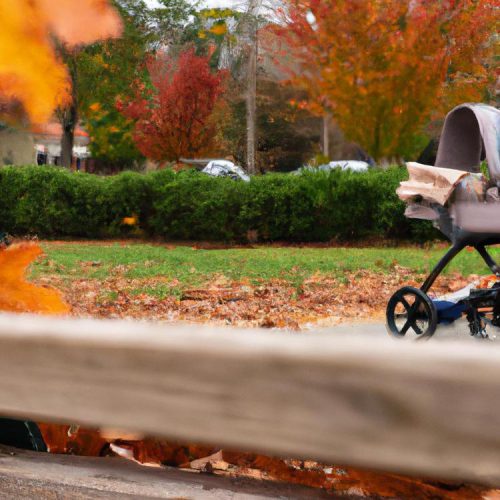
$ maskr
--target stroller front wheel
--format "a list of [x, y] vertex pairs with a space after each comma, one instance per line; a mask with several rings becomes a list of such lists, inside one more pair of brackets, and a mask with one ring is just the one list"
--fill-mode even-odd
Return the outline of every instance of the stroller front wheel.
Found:
[[407, 286], [402, 288], [395, 292], [389, 301], [386, 312], [387, 328], [388, 332], [393, 336], [399, 338], [403, 337], [410, 331], [417, 335], [418, 338], [431, 337], [435, 332], [438, 321], [438, 317], [436, 307], [430, 298], [422, 291], [416, 288]]

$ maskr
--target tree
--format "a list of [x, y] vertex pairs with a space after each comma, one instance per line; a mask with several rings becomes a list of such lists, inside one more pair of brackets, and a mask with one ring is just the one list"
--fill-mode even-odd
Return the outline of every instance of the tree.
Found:
[[493, 76], [485, 64], [493, 52], [492, 34], [495, 21], [495, 2], [484, 0], [333, 0], [286, 0], [286, 8], [280, 11], [282, 25], [275, 28], [286, 48], [294, 52], [289, 79], [309, 92], [313, 104], [318, 105], [323, 98], [348, 139], [357, 142], [377, 160], [399, 158], [414, 154], [422, 143], [422, 129], [433, 113], [463, 101], [482, 100], [486, 89]]
[[[316, 147], [319, 139], [318, 132], [318, 119], [306, 108], [301, 105], [305, 96], [303, 91], [299, 91], [290, 85], [284, 86], [280, 82], [265, 74], [261, 71], [257, 82], [258, 90], [256, 98], [256, 126], [259, 132], [256, 144], [256, 163], [259, 167], [259, 174], [271, 171], [289, 171], [294, 170], [310, 161], [318, 152]], [[227, 111], [228, 115], [223, 122], [222, 141], [225, 153], [230, 152], [239, 164], [244, 164], [247, 150], [246, 103], [244, 92], [232, 82], [226, 91], [224, 97], [228, 107]]]
[[134, 81], [146, 78], [146, 73], [140, 65], [154, 44], [156, 39], [150, 25], [152, 15], [143, 2], [134, 0], [119, 0], [114, 3], [122, 18], [124, 27], [121, 38], [93, 44], [74, 54], [72, 59], [78, 76], [74, 83], [74, 102], [77, 106], [79, 117], [89, 132], [90, 140], [89, 148], [93, 158], [98, 161], [97, 165], [107, 164], [117, 169], [131, 166], [134, 162], [142, 160], [142, 156], [135, 146], [132, 139], [132, 123], [116, 110], [116, 98], [128, 99], [132, 97], [131, 87]]
[[123, 24], [123, 32], [120, 38], [102, 41], [70, 51], [62, 46], [59, 51], [68, 68], [71, 79], [71, 98], [57, 113], [64, 132], [62, 140], [62, 157], [64, 165], [70, 165], [74, 127], [80, 119], [87, 128], [91, 139], [90, 148], [93, 157], [101, 163], [111, 164], [115, 169], [126, 167], [143, 158], [132, 140], [133, 123], [116, 110], [116, 99], [126, 100], [133, 97], [132, 84], [138, 80], [146, 81], [148, 77], [143, 64], [144, 59], [160, 47], [172, 46], [180, 42], [184, 34], [183, 28], [193, 11], [193, 6], [185, 0], [163, 0], [158, 7], [150, 8], [144, 0], [113, 0], [113, 4], [121, 16]]
[[136, 92], [136, 98], [130, 102], [120, 101], [118, 107], [125, 117], [135, 120], [134, 140], [139, 150], [147, 157], [157, 161], [178, 161], [181, 157], [200, 153], [207, 149], [213, 141], [217, 131], [216, 123], [210, 118], [219, 103], [223, 90], [224, 72], [219, 71], [211, 73], [209, 63], [209, 56], [196, 56], [194, 49], [190, 48], [180, 54], [178, 61], [164, 53], [159, 53], [157, 57], [148, 61], [147, 66], [151, 81], [151, 88], [139, 81]]
[[79, 50], [78, 48], [72, 48], [63, 43], [57, 43], [57, 52], [64, 63], [66, 67], [69, 83], [66, 98], [58, 107], [56, 111], [56, 116], [60, 123], [62, 131], [61, 140], [61, 165], [70, 168], [72, 161], [74, 138], [74, 132], [78, 122], [78, 104], [77, 79], [78, 75], [77, 68], [77, 62], [73, 54]]
[[232, 70], [235, 64], [235, 53], [238, 52], [238, 43], [239, 39], [237, 31], [242, 14], [236, 10], [228, 8], [212, 8], [208, 9], [202, 9], [194, 12], [191, 21], [185, 27], [181, 43], [186, 44], [192, 44], [195, 48], [198, 55], [211, 53], [210, 63], [212, 70], [221, 69]]

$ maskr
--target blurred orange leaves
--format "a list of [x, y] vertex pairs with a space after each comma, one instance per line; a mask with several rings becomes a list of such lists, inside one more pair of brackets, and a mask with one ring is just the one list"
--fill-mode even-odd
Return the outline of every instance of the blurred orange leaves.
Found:
[[0, 2], [0, 18], [2, 22], [0, 33], [0, 97], [17, 100], [23, 104], [32, 121], [42, 122], [48, 119], [56, 106], [65, 100], [68, 84], [66, 70], [55, 53], [53, 35], [62, 43], [72, 46], [119, 35], [121, 30], [121, 21], [117, 12], [109, 5], [108, 0], [81, 0], [76, 3], [72, 0], [18, 0]]
[[0, 311], [52, 314], [62, 314], [69, 313], [70, 308], [62, 299], [60, 294], [54, 289], [34, 285], [25, 281], [25, 273], [28, 266], [43, 252], [38, 245], [31, 243], [15, 244], [5, 249], [0, 249]]

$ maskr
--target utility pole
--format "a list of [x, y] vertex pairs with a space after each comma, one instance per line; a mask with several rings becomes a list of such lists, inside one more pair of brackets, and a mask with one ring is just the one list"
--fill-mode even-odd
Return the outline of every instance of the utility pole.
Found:
[[257, 55], [258, 51], [257, 22], [257, 16], [263, 0], [248, 0], [247, 16], [246, 23], [246, 34], [248, 46], [247, 77], [246, 100], [246, 118], [247, 140], [246, 163], [247, 169], [249, 174], [256, 174], [256, 168], [256, 104], [257, 82]]

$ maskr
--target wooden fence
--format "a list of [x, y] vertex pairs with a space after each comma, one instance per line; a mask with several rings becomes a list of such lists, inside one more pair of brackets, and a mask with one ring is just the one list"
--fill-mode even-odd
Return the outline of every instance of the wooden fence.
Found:
[[317, 459], [328, 463], [361, 466], [391, 471], [500, 484], [500, 350], [493, 342], [401, 342], [361, 335], [347, 336], [205, 327], [194, 325], [155, 325], [144, 322], [61, 319], [0, 314], [0, 414], [121, 429], [188, 441], [212, 444], [279, 455]]

